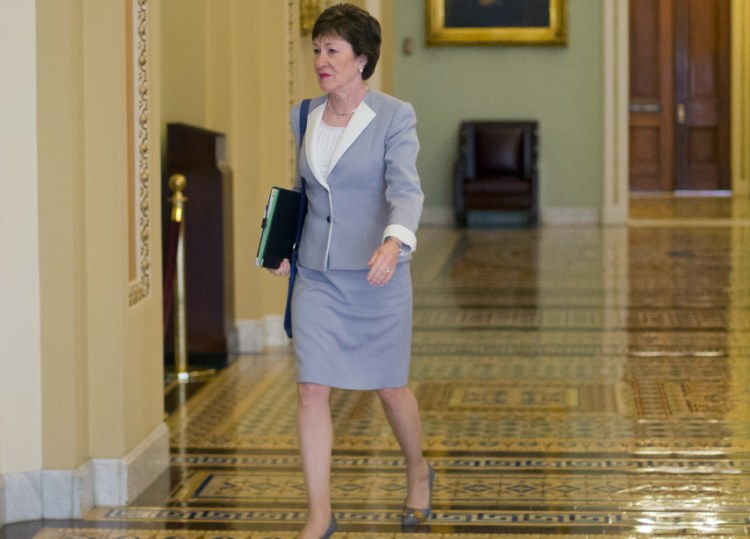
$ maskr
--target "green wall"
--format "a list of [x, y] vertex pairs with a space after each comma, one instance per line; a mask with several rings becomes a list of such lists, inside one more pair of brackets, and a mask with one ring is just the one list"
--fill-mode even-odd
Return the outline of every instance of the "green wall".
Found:
[[[569, 5], [569, 41], [567, 47], [477, 47], [468, 46], [426, 47], [425, 42], [424, 1], [398, 0], [394, 2], [395, 48], [395, 95], [413, 104], [416, 110], [421, 147], [419, 167], [427, 209], [448, 209], [452, 207], [452, 171], [457, 152], [458, 125], [464, 119], [536, 119], [540, 124], [540, 204], [542, 217], [553, 214], [555, 209], [599, 211], [602, 194], [602, 128], [603, 120], [602, 0], [570, 0]], [[413, 55], [404, 55], [401, 44], [407, 36], [414, 39]]]

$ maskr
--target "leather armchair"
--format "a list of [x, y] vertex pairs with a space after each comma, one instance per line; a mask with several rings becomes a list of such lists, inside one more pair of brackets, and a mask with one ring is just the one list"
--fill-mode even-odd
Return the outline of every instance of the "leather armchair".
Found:
[[538, 184], [537, 163], [538, 125], [536, 121], [467, 121], [460, 124], [459, 139], [459, 154], [455, 169], [454, 209], [457, 226], [467, 226], [467, 212], [472, 210], [521, 211], [526, 212], [528, 225], [537, 225], [537, 210]]

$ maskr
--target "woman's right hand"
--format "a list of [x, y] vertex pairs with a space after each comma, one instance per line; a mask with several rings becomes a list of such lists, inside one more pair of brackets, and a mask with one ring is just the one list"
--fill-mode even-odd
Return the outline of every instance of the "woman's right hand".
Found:
[[278, 268], [274, 269], [268, 269], [273, 274], [279, 276], [289, 276], [291, 267], [289, 259], [284, 258]]

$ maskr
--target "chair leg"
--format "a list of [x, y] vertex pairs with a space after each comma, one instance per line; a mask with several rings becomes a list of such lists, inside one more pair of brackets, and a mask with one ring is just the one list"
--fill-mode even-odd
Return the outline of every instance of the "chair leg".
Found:
[[534, 227], [538, 226], [538, 210], [535, 206], [530, 210], [529, 215], [529, 222], [530, 226]]
[[457, 228], [465, 228], [467, 224], [467, 220], [466, 213], [464, 212], [456, 212], [455, 217], [455, 223]]

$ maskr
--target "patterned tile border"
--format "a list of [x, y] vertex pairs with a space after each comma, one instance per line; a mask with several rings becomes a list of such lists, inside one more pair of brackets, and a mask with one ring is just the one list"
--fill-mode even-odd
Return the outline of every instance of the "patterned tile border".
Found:
[[[109, 530], [98, 528], [54, 528], [48, 527], [41, 530], [33, 539], [297, 539], [297, 531], [247, 531], [225, 530], [194, 530], [128, 529], [126, 534], [121, 530]], [[340, 532], [335, 535], [335, 539], [528, 539], [532, 537], [539, 539], [558, 539], [560, 534], [533, 533], [535, 534], [497, 533], [469, 534], [465, 533], [408, 533]], [[635, 539], [639, 537], [653, 537], [653, 535], [619, 534], [607, 534], [606, 539]], [[602, 538], [600, 534], [567, 534], [563, 535], [568, 539], [587, 539]], [[659, 539], [691, 539], [705, 536], [681, 535], [659, 535]], [[726, 539], [731, 536], [723, 535]], [[711, 536], [716, 539], [720, 536]]]
[[[573, 510], [540, 509], [536, 510], [489, 510], [481, 512], [463, 511], [435, 511], [428, 522], [431, 530], [441, 533], [456, 529], [461, 530], [475, 527], [483, 532], [489, 528], [499, 531], [504, 527], [527, 529], [545, 533], [567, 529], [595, 533], [615, 532], [620, 533], [630, 531], [657, 534], [701, 534], [736, 533], [750, 525], [750, 511], [738, 512], [683, 511], [678, 513], [651, 511], [639, 511], [621, 512], [599, 511], [581, 512]], [[88, 516], [89, 520], [132, 522], [209, 523], [220, 523], [236, 525], [260, 525], [287, 523], [303, 524], [306, 515], [304, 511], [272, 510], [251, 510], [199, 508], [143, 508], [96, 509]], [[400, 511], [335, 511], [341, 527], [371, 525], [394, 526], [399, 520]]]

